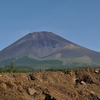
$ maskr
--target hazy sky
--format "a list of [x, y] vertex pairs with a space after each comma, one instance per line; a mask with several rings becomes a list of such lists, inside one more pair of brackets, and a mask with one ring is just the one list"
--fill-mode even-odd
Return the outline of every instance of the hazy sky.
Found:
[[68, 40], [82, 46], [96, 51], [100, 51], [100, 0], [0, 0], [0, 50], [4, 49], [6, 47], [22, 37], [31, 32], [38, 31], [47, 31], [52, 32], [63, 37]]

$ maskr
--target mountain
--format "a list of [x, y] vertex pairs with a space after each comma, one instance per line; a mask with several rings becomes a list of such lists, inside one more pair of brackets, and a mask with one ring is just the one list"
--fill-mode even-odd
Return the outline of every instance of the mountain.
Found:
[[41, 64], [42, 65], [53, 65], [51, 64], [58, 65], [60, 61], [60, 65], [68, 65], [74, 62], [82, 63], [93, 64], [100, 64], [100, 53], [95, 51], [90, 50], [86, 48], [80, 46], [65, 39], [55, 34], [50, 32], [42, 31], [43, 32], [38, 32], [30, 33], [20, 39], [14, 43], [7, 47], [1, 51], [0, 52], [0, 63], [1, 65], [8, 61], [12, 60], [14, 61], [16, 65], [20, 66], [20, 65], [34, 66], [32, 65], [36, 66]]
[[35, 33], [30, 33], [24, 37], [20, 39], [0, 52], [0, 60], [2, 60], [14, 57], [19, 58], [23, 56], [28, 56], [34, 58], [40, 58], [45, 57], [55, 52], [68, 45], [72, 44], [72, 43], [54, 34], [50, 32], [33, 32]]

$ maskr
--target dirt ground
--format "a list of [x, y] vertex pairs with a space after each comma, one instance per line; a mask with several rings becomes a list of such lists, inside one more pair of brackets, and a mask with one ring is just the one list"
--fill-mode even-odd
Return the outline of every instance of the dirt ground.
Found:
[[87, 68], [85, 69], [74, 70], [63, 72], [59, 72], [61, 71], [55, 72], [45, 71], [41, 72], [29, 73], [1, 73], [0, 76], [0, 100], [100, 100], [100, 69], [96, 68]]

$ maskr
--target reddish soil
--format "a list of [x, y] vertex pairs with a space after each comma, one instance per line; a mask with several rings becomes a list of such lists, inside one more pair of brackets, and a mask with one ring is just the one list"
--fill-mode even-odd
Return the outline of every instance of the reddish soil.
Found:
[[86, 68], [88, 69], [70, 70], [72, 71], [60, 72], [61, 71], [55, 72], [45, 71], [41, 72], [29, 73], [4, 73], [0, 74], [0, 100], [100, 100], [100, 69], [94, 68]]

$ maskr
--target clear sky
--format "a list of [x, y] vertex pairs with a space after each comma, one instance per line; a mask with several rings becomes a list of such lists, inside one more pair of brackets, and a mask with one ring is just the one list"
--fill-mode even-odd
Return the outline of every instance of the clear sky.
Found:
[[52, 32], [63, 37], [68, 40], [84, 47], [100, 52], [100, 0], [0, 0], [0, 51], [14, 42], [27, 34], [31, 32], [38, 31], [47, 31]]

